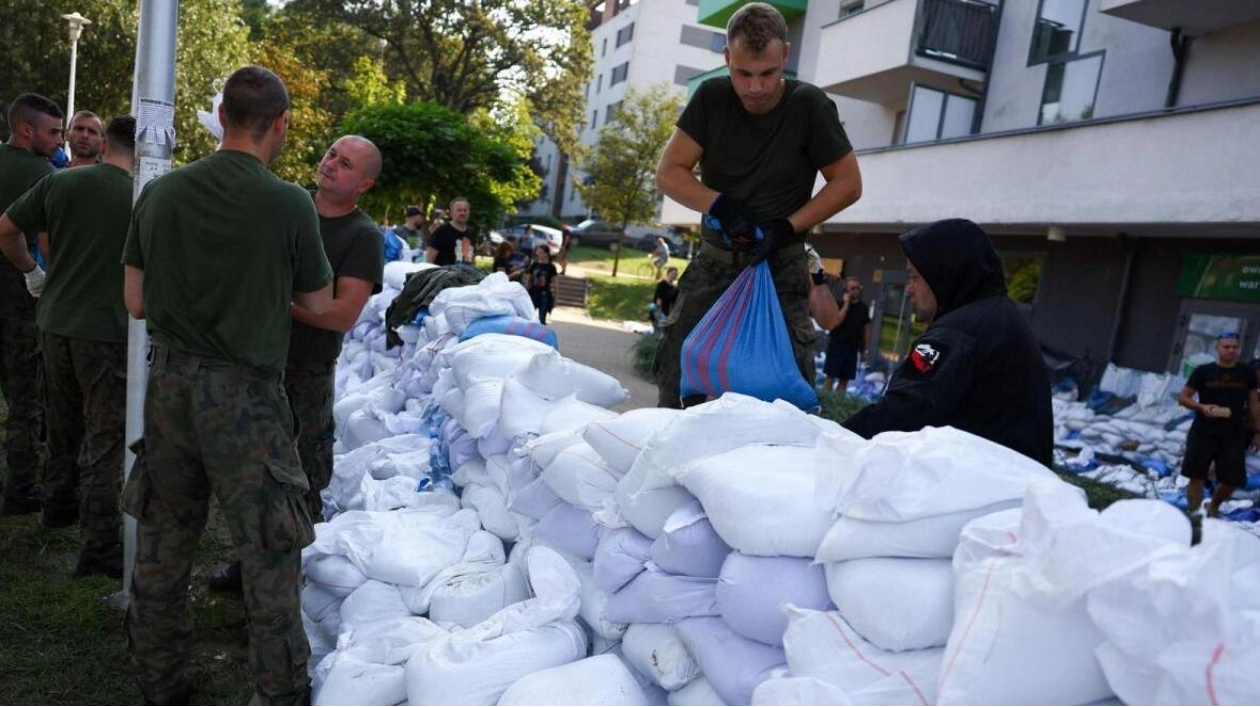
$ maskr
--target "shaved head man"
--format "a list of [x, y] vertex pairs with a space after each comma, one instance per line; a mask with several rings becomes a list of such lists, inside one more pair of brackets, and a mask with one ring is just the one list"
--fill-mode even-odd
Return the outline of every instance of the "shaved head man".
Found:
[[94, 113], [84, 110], [76, 113], [71, 120], [67, 130], [66, 140], [71, 154], [71, 160], [68, 166], [72, 168], [97, 164], [100, 160], [104, 128], [101, 119]]

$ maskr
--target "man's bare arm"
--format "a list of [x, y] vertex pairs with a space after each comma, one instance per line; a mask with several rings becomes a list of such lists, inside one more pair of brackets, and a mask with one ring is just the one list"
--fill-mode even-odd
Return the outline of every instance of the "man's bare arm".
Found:
[[27, 249], [27, 244], [23, 233], [13, 221], [6, 215], [0, 215], [0, 249], [17, 270], [24, 273], [33, 270], [36, 264]]
[[318, 315], [296, 302], [291, 306], [291, 313], [294, 319], [313, 327], [343, 333], [349, 331], [358, 319], [372, 292], [373, 283], [358, 278], [342, 277], [336, 279], [334, 295], [328, 310], [323, 315]]
[[144, 270], [126, 264], [124, 268], [124, 300], [126, 308], [133, 318], [140, 320], [145, 319], [145, 313], [143, 301]]
[[702, 147], [684, 131], [676, 128], [666, 146], [658, 163], [656, 179], [657, 185], [662, 192], [682, 205], [705, 214], [719, 194], [705, 186], [693, 175], [693, 169], [699, 161], [703, 151]]
[[332, 305], [333, 299], [333, 286], [331, 283], [313, 292], [295, 292], [293, 297], [294, 303], [316, 316], [320, 316], [326, 313]]
[[826, 220], [853, 204], [860, 198], [862, 191], [861, 177], [856, 155], [851, 153], [820, 169], [825, 181], [824, 187], [804, 205], [788, 218], [795, 232], [801, 233]]

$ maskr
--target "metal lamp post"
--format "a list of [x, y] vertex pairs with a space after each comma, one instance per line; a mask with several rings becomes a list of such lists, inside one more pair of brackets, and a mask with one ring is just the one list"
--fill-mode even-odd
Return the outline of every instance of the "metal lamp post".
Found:
[[75, 89], [77, 56], [77, 44], [84, 27], [91, 24], [90, 20], [76, 12], [71, 14], [65, 14], [61, 17], [69, 23], [69, 36], [71, 49], [69, 83], [67, 103], [67, 119], [72, 119], [74, 112]]

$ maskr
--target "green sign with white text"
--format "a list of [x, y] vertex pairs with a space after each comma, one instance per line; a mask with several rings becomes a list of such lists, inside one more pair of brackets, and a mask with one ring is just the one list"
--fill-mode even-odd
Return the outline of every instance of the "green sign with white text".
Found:
[[1177, 289], [1179, 296], [1206, 299], [1215, 299], [1260, 304], [1260, 255], [1218, 254], [1193, 253], [1187, 256], [1184, 262]]

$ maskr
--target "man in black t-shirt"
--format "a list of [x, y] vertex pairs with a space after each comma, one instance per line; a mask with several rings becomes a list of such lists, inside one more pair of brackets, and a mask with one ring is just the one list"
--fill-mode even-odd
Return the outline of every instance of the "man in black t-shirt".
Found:
[[450, 202], [450, 222], [442, 225], [432, 233], [426, 244], [426, 261], [438, 265], [452, 265], [458, 262], [472, 263], [472, 243], [476, 236], [476, 231], [467, 223], [470, 216], [470, 205], [465, 197], [458, 197]]
[[838, 381], [838, 391], [844, 393], [850, 380], [854, 379], [860, 354], [866, 350], [870, 338], [871, 322], [868, 309], [862, 301], [862, 285], [856, 278], [849, 278], [844, 283], [844, 290], [839, 302], [841, 323], [830, 331], [824, 369], [825, 376], [823, 389], [830, 392]]
[[[706, 80], [697, 90], [680, 117], [658, 165], [657, 184], [664, 193], [685, 206], [705, 214], [701, 247], [680, 281], [678, 303], [665, 324], [654, 366], [659, 388], [659, 406], [673, 408], [704, 402], [703, 394], [681, 399], [681, 352], [688, 334], [745, 267], [767, 259], [791, 338], [795, 362], [803, 378], [814, 385], [813, 328], [809, 313], [810, 284], [804, 247], [805, 232], [857, 201], [862, 188], [857, 162], [833, 102], [817, 87], [782, 76], [789, 53], [787, 24], [780, 13], [770, 4], [756, 2], [743, 5], [729, 20], [724, 54], [730, 75]], [[812, 197], [817, 174], [822, 173], [826, 184]], [[698, 163], [702, 173], [698, 181], [692, 171]]]
[[[1188, 434], [1182, 472], [1190, 481], [1187, 491], [1187, 508], [1192, 516], [1199, 512], [1203, 501], [1204, 483], [1211, 465], [1215, 463], [1217, 487], [1211, 498], [1208, 511], [1209, 517], [1218, 517], [1220, 504], [1229, 499], [1235, 490], [1246, 484], [1245, 455], [1248, 445], [1252, 451], [1260, 450], [1260, 399], [1257, 394], [1257, 377], [1254, 369], [1239, 364], [1240, 340], [1238, 333], [1228, 332], [1220, 335], [1216, 345], [1218, 361], [1200, 366], [1194, 370], [1178, 398], [1181, 405], [1197, 413]], [[1248, 413], [1253, 431], [1249, 446], [1246, 439]]]

